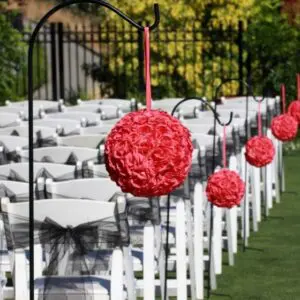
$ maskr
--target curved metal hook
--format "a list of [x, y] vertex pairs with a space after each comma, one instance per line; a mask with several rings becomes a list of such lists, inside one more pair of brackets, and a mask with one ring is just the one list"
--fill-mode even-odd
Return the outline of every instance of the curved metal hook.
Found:
[[198, 100], [209, 107], [211, 110], [214, 116], [214, 117], [221, 126], [228, 126], [232, 122], [233, 116], [233, 112], [230, 112], [230, 114], [229, 121], [226, 123], [224, 123], [220, 120], [219, 115], [214, 107], [206, 100], [200, 97], [189, 97], [182, 100], [176, 104], [171, 113], [172, 117], [174, 115], [177, 109], [182, 103], [192, 100]]
[[264, 95], [261, 100], [260, 98], [260, 100], [255, 97], [253, 99], [255, 102], [260, 103], [261, 103], [266, 99]]
[[[59, 4], [55, 6], [46, 13], [40, 20], [37, 24], [32, 34], [30, 39], [29, 44], [33, 42], [34, 42], [35, 39], [37, 34], [40, 29], [49, 18], [51, 16], [56, 12], [61, 9], [65, 7], [69, 6], [73, 4], [90, 3], [98, 4], [99, 5], [107, 8], [115, 13], [130, 24], [136, 28], [141, 31], [144, 31], [144, 27], [134, 21], [118, 9], [112, 5], [105, 1], [101, 0], [69, 0], [67, 1]], [[158, 27], [160, 20], [160, 15], [159, 6], [156, 2], [153, 7], [154, 11], [155, 20], [154, 23], [148, 29], [153, 30]]]
[[160, 12], [158, 3], [154, 3], [154, 8], [153, 6], [154, 11], [155, 19], [154, 23], [149, 27], [150, 32], [151, 31], [158, 27], [158, 26], [160, 22]]

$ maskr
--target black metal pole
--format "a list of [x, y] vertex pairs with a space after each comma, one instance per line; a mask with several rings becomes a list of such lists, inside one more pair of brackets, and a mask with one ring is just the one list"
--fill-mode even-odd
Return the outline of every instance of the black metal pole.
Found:
[[166, 230], [166, 236], [165, 255], [165, 274], [164, 281], [165, 279], [164, 286], [164, 299], [162, 300], [167, 300], [168, 298], [167, 288], [168, 276], [168, 266], [169, 248], [169, 234], [168, 234], [170, 227], [170, 210], [171, 196], [172, 195], [168, 194], [167, 201], [167, 211]]
[[138, 64], [139, 82], [139, 90], [142, 94], [145, 89], [144, 72], [144, 38], [143, 33], [139, 31], [138, 34], [138, 60], [139, 64]]
[[[249, 108], [249, 85], [247, 89], [246, 108], [246, 128], [245, 126], [246, 134], [246, 139], [248, 142], [249, 136], [249, 126], [248, 122]], [[247, 244], [247, 240], [246, 215], [247, 203], [245, 203], [244, 206], [244, 224], [243, 243], [243, 252], [247, 251], [246, 250]], [[246, 190], [245, 201], [247, 196], [248, 190], [248, 183], [249, 185], [248, 177], [247, 172], [248, 174], [248, 164], [246, 160], [245, 161], [245, 178]], [[253, 213], [253, 208], [252, 211]], [[253, 191], [252, 192], [253, 194]]]
[[[130, 24], [139, 30], [144, 32], [144, 28], [138, 24], [112, 5], [105, 1], [99, 0], [69, 0], [55, 6], [44, 15], [37, 24], [29, 40], [28, 59], [28, 102], [29, 124], [28, 132], [29, 144], [29, 231], [29, 238], [30, 262], [29, 273], [30, 300], [34, 300], [34, 153], [33, 149], [34, 143], [33, 116], [33, 48], [39, 32], [42, 27], [53, 14], [63, 8], [73, 4], [86, 3], [93, 3], [108, 8]], [[158, 4], [154, 4], [154, 10], [155, 20], [149, 29], [154, 30], [158, 25], [160, 21], [160, 13]]]
[[[211, 202], [210, 205], [210, 218], [209, 237], [209, 258], [208, 277], [208, 284], [207, 297], [210, 298], [211, 292], [211, 271], [213, 266], [212, 265], [212, 260], [213, 252], [212, 254], [213, 248], [212, 250], [213, 238], [214, 225], [213, 222], [214, 210], [214, 206]], [[213, 145], [213, 152], [212, 171], [214, 174], [216, 166], [215, 160], [216, 150], [216, 134], [217, 118], [214, 118], [214, 126]], [[214, 109], [216, 110], [216, 101]]]
[[59, 65], [59, 74], [60, 92], [60, 99], [64, 99], [65, 84], [64, 81], [65, 77], [64, 76], [64, 51], [63, 28], [63, 23], [59, 23], [58, 26], [58, 47]]
[[[239, 80], [240, 84], [243, 80], [243, 66], [244, 68], [243, 59], [244, 48], [243, 37], [243, 25], [242, 21], [239, 21], [238, 26], [238, 38], [237, 42], [238, 42], [239, 55], [238, 59], [239, 65]], [[239, 86], [239, 95], [243, 95], [243, 85], [241, 84]]]
[[57, 61], [56, 36], [56, 24], [52, 23], [50, 25], [51, 46], [51, 61], [52, 81], [52, 99], [53, 101], [57, 101], [58, 100], [57, 85]]
[[29, 132], [28, 136], [29, 142], [29, 216], [30, 220], [29, 225], [30, 244], [29, 246], [30, 250], [29, 265], [30, 281], [29, 279], [30, 288], [30, 292], [29, 296], [30, 300], [34, 300], [34, 165], [33, 163], [34, 159], [33, 150], [34, 144], [33, 121], [33, 52], [34, 40], [29, 42], [28, 57], [28, 110]]

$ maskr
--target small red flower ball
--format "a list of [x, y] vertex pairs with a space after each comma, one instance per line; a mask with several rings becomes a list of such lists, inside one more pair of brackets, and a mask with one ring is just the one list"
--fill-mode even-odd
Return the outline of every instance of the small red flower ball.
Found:
[[141, 110], [141, 111], [129, 113], [121, 119], [111, 131], [107, 138], [105, 146], [105, 152], [106, 168], [112, 180], [116, 182], [125, 193], [130, 193], [135, 196], [142, 197], [151, 197], [165, 195], [169, 193], [181, 185], [185, 179], [189, 171], [191, 165], [193, 148], [190, 132], [175, 118], [165, 112], [157, 110]]
[[298, 100], [296, 100], [291, 102], [288, 108], [288, 112], [291, 116], [295, 118], [298, 123], [299, 126], [300, 122], [300, 101]]
[[207, 199], [216, 206], [223, 208], [231, 208], [240, 204], [245, 192], [245, 184], [238, 174], [237, 172], [226, 169], [223, 169], [211, 175], [208, 179], [206, 190]]
[[295, 118], [288, 114], [282, 114], [272, 119], [271, 126], [272, 134], [279, 140], [284, 142], [293, 140], [297, 135], [298, 129], [298, 123], [295, 119]]
[[275, 150], [274, 146], [272, 142], [268, 137], [264, 136], [255, 136], [248, 140], [245, 147], [246, 149], [245, 156], [248, 163], [256, 167], [263, 167], [271, 163], [275, 155]]

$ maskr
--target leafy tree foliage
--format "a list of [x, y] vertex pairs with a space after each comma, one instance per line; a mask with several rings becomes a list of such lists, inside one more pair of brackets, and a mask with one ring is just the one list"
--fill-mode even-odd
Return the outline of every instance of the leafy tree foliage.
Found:
[[22, 60], [24, 60], [24, 54], [25, 46], [22, 42], [22, 37], [20, 33], [11, 26], [11, 24], [4, 15], [0, 15], [0, 94], [2, 102], [6, 99], [12, 97], [14, 93], [14, 86], [17, 75], [18, 69], [19, 71], [22, 64]]
[[[152, 62], [152, 84], [155, 98], [170, 97], [181, 97], [187, 95], [207, 96], [209, 99], [213, 97], [216, 86], [225, 78], [238, 76], [238, 64], [237, 27], [240, 20], [246, 21], [252, 13], [253, 0], [192, 0], [182, 0], [178, 1], [168, 0], [159, 1], [161, 16], [161, 22], [159, 28], [151, 34], [152, 40], [151, 50]], [[117, 64], [107, 63], [105, 74], [98, 74], [100, 79], [108, 75], [112, 78], [117, 73], [132, 74], [130, 82], [126, 82], [126, 88], [132, 92], [124, 96], [128, 97], [140, 95], [142, 97], [139, 81], [138, 56], [137, 44], [125, 42], [125, 46], [112, 45], [110, 49], [117, 58]], [[108, 1], [137, 21], [142, 21], [143, 25], [153, 23], [153, 15], [152, 11], [155, 0], [126, 0], [122, 1], [112, 0]], [[115, 14], [108, 12], [104, 15], [101, 7], [101, 19], [105, 18], [119, 28], [127, 27]], [[232, 83], [222, 90], [227, 94], [236, 94], [238, 83]], [[129, 29], [120, 39], [127, 41], [136, 40], [136, 34], [132, 34]], [[105, 56], [102, 61], [105, 63]]]
[[279, 94], [280, 83], [285, 83], [287, 86], [288, 99], [293, 100], [296, 96], [296, 81], [295, 76], [297, 72], [300, 72], [300, 36], [299, 25], [289, 23], [286, 15], [280, 9], [282, 4], [280, 0], [259, 0], [255, 5], [255, 13], [247, 32], [247, 43], [252, 55], [253, 65], [253, 72], [252, 77], [253, 81], [253, 85], [258, 93], [262, 91]]

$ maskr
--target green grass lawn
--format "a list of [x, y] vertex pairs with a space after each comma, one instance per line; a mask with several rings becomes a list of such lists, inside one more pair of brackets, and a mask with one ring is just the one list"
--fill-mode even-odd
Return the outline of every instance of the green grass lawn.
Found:
[[236, 257], [236, 263], [234, 267], [224, 266], [223, 274], [219, 276], [217, 282], [219, 287], [213, 293], [210, 299], [215, 300], [231, 299], [236, 300], [300, 300], [300, 152], [298, 151], [285, 157], [286, 177], [286, 191], [282, 196], [281, 203], [276, 205], [271, 211], [270, 217], [261, 223], [258, 233], [252, 233], [249, 242], [249, 249], [245, 252], [239, 251]]

